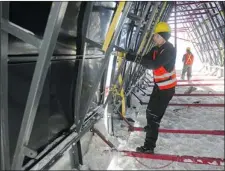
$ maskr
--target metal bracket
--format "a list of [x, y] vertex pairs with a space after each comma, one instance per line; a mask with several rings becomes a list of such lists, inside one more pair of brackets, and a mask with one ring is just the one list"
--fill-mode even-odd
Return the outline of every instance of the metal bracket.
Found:
[[80, 166], [80, 163], [82, 166], [83, 162], [82, 157], [81, 145], [79, 140], [77, 143], [73, 143], [72, 146], [72, 147], [69, 152], [70, 156], [71, 166], [73, 168], [75, 168], [79, 170]]
[[35, 151], [26, 146], [24, 146], [24, 150], [23, 151], [25, 156], [29, 157], [30, 158], [35, 158], [37, 155], [38, 154], [37, 151]]

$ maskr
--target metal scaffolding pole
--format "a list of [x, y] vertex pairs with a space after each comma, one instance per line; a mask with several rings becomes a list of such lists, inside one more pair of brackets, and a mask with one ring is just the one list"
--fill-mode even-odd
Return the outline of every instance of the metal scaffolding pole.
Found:
[[[108, 116], [107, 121], [108, 128], [107, 126], [108, 132], [109, 134], [114, 136], [114, 127], [113, 123], [114, 125], [113, 121], [113, 117], [111, 113], [110, 112], [110, 116]], [[116, 56], [114, 56], [113, 60], [112, 69], [111, 75], [110, 79], [111, 77], [110, 83], [111, 83], [116, 70], [116, 66], [117, 60]], [[104, 100], [102, 102], [104, 105]], [[110, 100], [112, 100], [111, 98]]]
[[[129, 26], [126, 33], [125, 32], [126, 38], [126, 42], [125, 49], [133, 48], [133, 46], [129, 46], [130, 44], [133, 40], [133, 38], [134, 40], [136, 36], [137, 38], [138, 33], [139, 33], [142, 22], [142, 18], [139, 18], [141, 19], [137, 21], [138, 23], [137, 22], [135, 26], [135, 21], [133, 19], [129, 24]], [[140, 3], [138, 2], [133, 4], [135, 5], [135, 6], [133, 14], [134, 14], [134, 15], [139, 17], [138, 15]], [[119, 37], [118, 40], [119, 43], [121, 41], [121, 37]], [[134, 28], [135, 28], [136, 26], [136, 29], [134, 33]]]
[[168, 5], [167, 10], [165, 14], [162, 19], [162, 21], [168, 22], [168, 20], [170, 17], [173, 7], [172, 2]]
[[[145, 20], [147, 17], [145, 16], [149, 14], [148, 13], [151, 7], [152, 8], [155, 6], [152, 6], [152, 3], [148, 2], [142, 16], [137, 28], [133, 37], [132, 38], [131, 42], [130, 40], [129, 48], [135, 47], [135, 45], [136, 41], [135, 41], [138, 37], [138, 35], [140, 31], [142, 24]], [[130, 72], [132, 69], [132, 64], [129, 65], [131, 66], [128, 66], [126, 73], [123, 80], [124, 80], [122, 84], [126, 83], [125, 84], [125, 87], [127, 87], [128, 79], [129, 75], [130, 77]], [[150, 19], [149, 20], [146, 24], [144, 28], [144, 32], [143, 30], [141, 37], [140, 38], [141, 41], [143, 39], [145, 32], [146, 32], [149, 25]]]
[[[157, 17], [156, 19], [155, 17], [155, 20], [154, 25], [151, 25], [152, 26], [150, 32], [149, 30], [148, 37], [149, 35], [147, 42], [145, 46], [141, 52], [142, 52], [141, 54], [143, 55], [147, 53], [151, 47], [152, 44], [151, 43], [152, 38], [155, 25], [158, 23], [163, 16], [162, 15], [163, 11], [165, 10], [167, 6], [167, 2], [165, 2], [160, 5], [162, 5], [159, 11], [157, 12], [159, 13]], [[135, 78], [135, 73], [139, 73], [138, 72], [140, 66], [141, 65], [137, 64], [136, 65], [133, 72], [131, 76], [131, 79], [132, 81], [134, 76]], [[130, 87], [133, 83], [134, 82], [130, 82]], [[154, 20], [154, 16], [155, 16], [154, 14], [153, 18]], [[152, 24], [152, 22], [150, 23]]]
[[[212, 16], [208, 14], [211, 12], [208, 10], [208, 13], [207, 13], [209, 20], [210, 21], [213, 28], [216, 28], [216, 23]], [[225, 41], [224, 40], [224, 36], [223, 36], [221, 31], [219, 30], [221, 29], [216, 29], [216, 30], [220, 36], [220, 38], [221, 38], [224, 43]], [[217, 18], [215, 15], [217, 23], [220, 23]], [[205, 4], [202, 5], [207, 8], [207, 5]], [[211, 3], [208, 4], [212, 7]], [[218, 12], [219, 14], [219, 11]]]
[[[208, 31], [211, 36], [213, 35], [215, 41], [214, 41], [218, 49], [217, 48], [220, 58], [220, 63], [218, 60], [216, 64], [219, 65], [223, 64], [222, 63], [223, 54], [222, 53], [220, 49], [224, 47], [220, 47], [220, 46], [217, 39], [216, 32], [219, 34], [220, 38], [221, 39], [223, 44], [224, 44], [224, 35], [221, 35], [224, 33], [220, 32], [223, 30], [220, 30], [217, 26], [216, 28], [216, 23], [212, 16], [211, 17], [210, 12], [208, 9], [208, 13], [207, 15], [208, 17], [213, 30], [215, 30], [210, 32]], [[219, 10], [216, 4], [216, 1], [215, 4], [217, 8], [218, 12], [220, 15], [220, 16], [223, 20], [223, 22], [219, 22], [217, 16], [215, 16], [217, 21], [217, 24], [220, 25], [221, 28], [224, 28], [224, 17], [221, 15]], [[212, 7], [212, 5], [213, 4], [209, 3], [210, 7]], [[206, 4], [202, 4], [206, 7], [208, 6]], [[218, 57], [217, 59], [219, 60]]]
[[136, 40], [142, 25], [142, 23], [144, 20], [147, 14], [148, 13], [151, 6], [151, 3], [148, 2], [148, 3], [145, 10], [144, 11], [142, 18], [138, 24], [138, 26], [132, 39], [130, 43], [129, 48], [132, 48], [134, 46], [135, 40]]
[[[203, 56], [209, 55], [210, 61], [212, 62], [214, 58], [210, 55], [212, 55], [212, 52], [215, 57], [217, 56], [217, 52], [216, 54], [214, 47], [217, 46], [218, 49], [216, 50], [219, 50], [219, 45], [217, 41], [218, 41], [216, 36], [216, 32], [211, 31], [210, 32], [209, 27], [206, 22], [205, 24], [203, 25], [202, 25], [203, 23], [200, 24], [199, 18], [198, 20], [197, 18], [197, 23], [199, 23], [199, 28], [196, 28], [197, 34], [200, 35], [199, 37], [194, 40], [199, 40], [199, 38], [202, 42], [199, 44], [196, 45], [199, 46], [204, 46], [204, 51], [202, 48], [203, 53], [205, 53], [205, 55]], [[214, 64], [217, 64], [219, 59], [218, 58], [215, 58]], [[212, 17], [209, 13], [209, 9], [207, 13], [208, 19], [211, 17]], [[211, 26], [214, 28], [215, 23], [210, 22]], [[199, 31], [198, 29], [203, 29], [200, 32], [204, 33], [202, 34], [204, 35], [199, 34]], [[204, 19], [202, 14], [201, 17], [202, 18], [205, 23], [206, 21], [205, 18]], [[188, 10], [183, 8], [183, 10], [187, 12]], [[216, 8], [213, 9], [214, 13]], [[205, 5], [205, 7], [208, 7], [204, 4], [201, 6]], [[191, 9], [189, 10], [193, 10], [195, 9]], [[212, 6], [213, 5], [209, 6], [212, 7]], [[202, 28], [205, 27], [205, 29]], [[204, 42], [205, 39], [206, 42]], [[190, 8], [192, 8], [191, 6]], [[203, 39], [204, 37], [204, 40]]]
[[22, 28], [15, 24], [5, 19], [2, 19], [2, 29], [6, 32], [7, 32], [20, 39], [27, 43], [28, 43], [38, 48], [39, 46], [40, 48], [41, 40], [34, 36], [33, 33], [27, 30]]
[[[152, 8], [154, 8], [152, 10], [152, 14], [149, 19], [147, 23], [146, 22], [146, 27], [145, 27], [143, 32], [140, 38], [140, 40], [137, 46], [138, 47], [140, 47], [141, 43], [141, 40], [142, 42], [144, 38], [147, 31], [153, 30], [153, 28], [151, 28], [151, 25], [157, 12], [157, 9], [159, 6], [160, 5], [158, 1], [157, 4], [156, 2]], [[150, 32], [149, 35], [151, 36]]]
[[[220, 10], [218, 6], [220, 6], [220, 2], [219, 1], [217, 5], [217, 2], [215, 2], [215, 5], [217, 10], [220, 15], [221, 19], [222, 17], [223, 23], [225, 23], [225, 19], [222, 14], [223, 10], [222, 12], [223, 8], [220, 12]], [[221, 8], [222, 8], [222, 7], [221, 6]]]
[[178, 6], [182, 6], [189, 5], [187, 6], [200, 4], [202, 3], [206, 3], [204, 2], [199, 1], [197, 2], [189, 2], [185, 3], [181, 2], [176, 5]]
[[174, 2], [168, 2], [167, 7], [166, 5], [165, 11], [162, 16], [160, 20], [160, 21], [164, 21], [165, 22], [169, 21], [170, 18], [174, 7]]
[[[155, 20], [154, 25], [151, 29], [151, 30], [148, 35], [149, 35], [149, 37], [145, 47], [142, 51], [142, 55], [146, 54], [149, 48], [151, 48], [152, 32], [153, 34], [154, 27], [161, 18], [162, 20], [163, 16], [162, 14], [164, 10], [165, 11], [166, 8], [168, 7], [167, 2], [163, 2], [165, 3], [162, 3], [162, 7], [161, 8], [158, 12], [159, 12], [159, 14]], [[135, 64], [137, 65], [135, 66], [133, 72], [131, 76], [131, 80], [129, 86], [130, 86], [137, 80], [135, 79], [136, 75], [138, 75], [140, 69], [140, 65], [139, 64]]]
[[[207, 24], [205, 24], [205, 26], [207, 30], [206, 34], [208, 34], [210, 39], [210, 41], [212, 45], [212, 49], [214, 53], [215, 57], [215, 58], [217, 61], [216, 60], [216, 65], [219, 65], [218, 60], [220, 56], [221, 58], [222, 57], [222, 53], [221, 55], [219, 48], [220, 50], [220, 47], [216, 39], [216, 35], [209, 31], [209, 28]], [[219, 57], [218, 57], [217, 56], [215, 51], [213, 47], [215, 43], [215, 45], [216, 45]]]
[[[0, 93], [0, 122], [0, 138], [1, 136], [0, 145], [0, 166], [1, 170], [10, 170], [10, 157], [9, 144], [9, 140], [8, 113], [8, 33], [1, 30], [0, 35], [0, 44], [1, 42], [0, 49]], [[0, 28], [2, 28], [2, 18], [3, 18], [8, 21], [9, 15], [9, 2], [0, 2], [0, 20], [1, 20], [0, 24]]]
[[[201, 44], [203, 52], [204, 54], [205, 52], [205, 55], [210, 63], [211, 65], [213, 60], [212, 59], [211, 53], [208, 53], [207, 49], [209, 48], [208, 45], [207, 41], [206, 43], [205, 41], [204, 43], [203, 36], [200, 36]], [[201, 31], [199, 30], [200, 28], [195, 24], [194, 28], [195, 26], [197, 33], [198, 34], [200, 35]]]
[[[213, 34], [211, 34], [213, 33], [209, 31], [209, 28], [206, 22], [205, 23], [204, 25], [206, 29], [206, 33], [203, 29], [203, 33], [205, 33], [203, 35], [207, 42], [211, 47], [210, 49], [208, 45], [207, 52], [211, 54], [211, 50], [212, 51], [215, 58], [214, 64], [217, 65], [218, 63], [218, 58], [216, 53], [215, 52], [214, 46], [216, 43], [216, 45], [219, 50], [218, 42], [217, 44], [218, 39], [217, 41], [215, 36], [213, 39], [213, 35], [216, 36]], [[211, 23], [212, 28], [213, 27], [213, 23]], [[203, 27], [202, 23], [201, 25], [201, 29]], [[208, 17], [209, 19], [209, 14]]]
[[86, 48], [87, 44], [85, 41], [85, 37], [87, 36], [87, 32], [90, 24], [91, 15], [93, 7], [93, 2], [87, 2], [87, 4], [84, 15], [83, 20], [84, 21], [81, 27], [81, 35], [79, 36], [83, 37], [81, 39], [81, 45], [80, 47], [83, 54], [83, 60], [79, 63], [78, 74], [77, 80], [76, 83], [76, 90], [74, 95], [75, 97], [74, 114], [74, 118], [75, 124], [77, 127], [81, 118], [80, 113], [80, 102], [82, 89], [83, 81], [84, 67], [86, 52]]
[[197, 43], [192, 41], [193, 39], [193, 38], [190, 32], [187, 32], [188, 36], [192, 39], [190, 39], [191, 42], [194, 46], [194, 48], [197, 53], [199, 57], [201, 62], [204, 62], [204, 60], [201, 50], [200, 51], [198, 44], [200, 43], [195, 44]]
[[[208, 12], [202, 12], [198, 13], [192, 13], [179, 15], [179, 17], [194, 17], [192, 16], [197, 17], [199, 15], [206, 14]], [[186, 11], [183, 12], [186, 13]], [[170, 16], [173, 17], [175, 16]]]
[[[205, 51], [206, 49], [207, 51], [210, 56], [211, 61], [215, 64], [216, 64], [214, 59], [209, 50], [210, 48], [213, 49], [213, 46], [211, 44], [212, 40], [206, 36], [207, 32], [204, 31], [203, 27], [200, 22], [199, 20], [198, 22], [199, 28], [196, 24], [196, 27], [198, 27], [198, 29], [202, 29], [199, 31], [203, 33], [204, 34], [200, 37], [204, 37], [204, 38], [206, 42], [203, 41], [203, 46], [206, 45]], [[213, 51], [214, 56], [216, 56], [215, 52]]]
[[[188, 20], [189, 21], [193, 21], [192, 18], [188, 17], [189, 18], [182, 18], [184, 17], [180, 18], [179, 19], [179, 14], [176, 14], [177, 16], [176, 15], [177, 19], [176, 20], [179, 21], [183, 21], [183, 22]], [[172, 22], [176, 21], [172, 19], [168, 20], [168, 22]], [[203, 18], [199, 16], [200, 17], [195, 17], [195, 19], [198, 18]], [[174, 17], [175, 19], [175, 16], [173, 16]]]
[[175, 18], [174, 16], [175, 24], [175, 49], [177, 52], [177, 2], [176, 1], [174, 2], [175, 6], [174, 4], [175, 10]]
[[[203, 29], [203, 35], [209, 34], [207, 35], [209, 35], [209, 39], [207, 39], [207, 41], [210, 45], [211, 43], [211, 47], [213, 51], [215, 58], [216, 59], [218, 59], [216, 54], [213, 48], [213, 41], [215, 43], [218, 49], [220, 48], [216, 40], [216, 38], [214, 34], [211, 34], [213, 33], [209, 31], [209, 28], [206, 22], [207, 21], [203, 21], [205, 22], [205, 25], [204, 23], [200, 23], [200, 22], [197, 18], [199, 25], [201, 25], [201, 29], [202, 28], [202, 24], [204, 24], [205, 27], [206, 29], [206, 33], [203, 28], [202, 31]], [[218, 64], [215, 60], [215, 64], [218, 65]], [[209, 17], [209, 16], [207, 13], [208, 17]], [[207, 38], [207, 36], [204, 37]], [[202, 17], [203, 19], [203, 16]]]
[[[192, 26], [194, 26], [196, 28], [196, 31], [197, 31], [198, 35], [201, 35], [201, 31], [199, 31], [200, 28], [202, 29], [202, 31], [204, 30], [202, 28], [201, 26], [199, 27], [195, 23], [192, 24]], [[207, 48], [209, 49], [209, 46], [207, 42], [204, 43], [204, 40], [202, 39], [202, 37], [200, 37], [201, 38], [202, 45], [204, 47], [204, 53], [206, 49], [204, 45], [206, 45]], [[213, 61], [213, 57], [211, 56], [211, 53], [206, 53], [209, 54], [210, 61]], [[186, 9], [183, 9], [186, 10]], [[198, 23], [199, 23], [199, 22]], [[200, 24], [199, 24], [200, 25]], [[204, 32], [203, 32], [204, 33]]]
[[[134, 26], [132, 23], [136, 22], [133, 19], [131, 22], [130, 27], [127, 32], [126, 32], [124, 36], [126, 35], [126, 49], [133, 49], [135, 46], [136, 41], [138, 37], [138, 34], [140, 34], [140, 32], [142, 25], [146, 25], [145, 26], [145, 29], [148, 25], [149, 24], [144, 21], [147, 19], [148, 12], [149, 14], [150, 9], [152, 6], [152, 2], [148, 2], [144, 4], [142, 2], [142, 8], [139, 8], [139, 4], [140, 4], [139, 2], [137, 6], [134, 10], [134, 15], [138, 15], [139, 12], [140, 14], [140, 20], [136, 21], [137, 22], [137, 26], [134, 32]], [[124, 76], [122, 83], [123, 85], [125, 82], [125, 88], [127, 85], [127, 80], [129, 76], [128, 75], [124, 75], [124, 74], [126, 70], [128, 74], [131, 68], [132, 64], [128, 65], [125, 65], [125, 68], [124, 65], [126, 60], [124, 58], [123, 61], [120, 67], [124, 68], [123, 71], [123, 78]], [[110, 94], [106, 100], [106, 104], [108, 100], [110, 97], [111, 99], [111, 92]], [[118, 72], [119, 74], [120, 72], [120, 68]], [[142, 33], [142, 38], [143, 36], [143, 31]], [[128, 66], [127, 70], [126, 67], [126, 66]], [[116, 80], [112, 81], [115, 82]], [[123, 86], [119, 87], [122, 88]], [[119, 37], [118, 40], [120, 39]], [[145, 22], [145, 24], [143, 23]], [[129, 42], [128, 40], [129, 38]], [[115, 78], [117, 78], [116, 76]]]
[[156, 25], [160, 20], [161, 22], [161, 18], [164, 16], [162, 14], [165, 9], [167, 8], [167, 3], [169, 2], [165, 2], [161, 4], [163, 6], [159, 9], [159, 13], [158, 15], [155, 19], [154, 21], [154, 25], [152, 25], [152, 27], [151, 31], [149, 35], [150, 35], [146, 46], [148, 47], [146, 48], [145, 49], [142, 54], [143, 55], [150, 51], [150, 50], [153, 46], [154, 42], [152, 40], [153, 36], [153, 32]]
[[[150, 26], [151, 23], [154, 17], [154, 15], [151, 15], [148, 21], [145, 26], [145, 28], [141, 36], [140, 40], [143, 40], [145, 34]], [[125, 81], [129, 75], [128, 73], [129, 73], [132, 66], [132, 64], [130, 64], [127, 70], [127, 72], [124, 77], [123, 80], [122, 86], [124, 85]], [[113, 83], [116, 82], [116, 81], [118, 77], [120, 72], [121, 72], [120, 69], [122, 68], [119, 68], [119, 69], [116, 76], [114, 76], [113, 81]], [[105, 99], [104, 107], [108, 102], [108, 101], [111, 97], [112, 96], [112, 92], [110, 92], [106, 100]], [[158, 1], [153, 7], [152, 13], [155, 14], [156, 12], [156, 10], [158, 6]], [[120, 92], [120, 89], [123, 87], [120, 87], [119, 90]]]
[[[179, 13], [181, 12], [181, 13], [185, 12], [189, 12], [189, 11], [193, 12], [194, 11], [198, 11], [200, 13], [199, 9], [200, 10], [204, 10], [211, 9], [215, 9], [217, 7], [214, 7], [210, 8], [196, 8], [192, 10], [193, 9], [189, 10], [184, 10], [186, 11], [180, 10], [176, 12]], [[175, 13], [175, 12], [171, 12], [174, 13]]]
[[[199, 27], [198, 27], [200, 30], [200, 27], [203, 34], [202, 37], [205, 37], [203, 38], [207, 41], [203, 44], [207, 45], [206, 49], [210, 55], [211, 57], [211, 61], [212, 60], [215, 65], [216, 63], [214, 59], [213, 56], [211, 56], [211, 54], [209, 50], [211, 47], [213, 50], [213, 47], [211, 43], [212, 43], [212, 39], [211, 41], [209, 36], [209, 38], [206, 36], [207, 32], [205, 32], [202, 26], [198, 20]], [[216, 57], [216, 55], [214, 51], [213, 52], [214, 57]]]
[[23, 162], [25, 155], [26, 151], [30, 148], [26, 146], [28, 145], [34, 121], [38, 107], [44, 84], [51, 58], [53, 52], [55, 47], [58, 36], [64, 16], [67, 8], [68, 2], [53, 2], [52, 5], [44, 35], [43, 40], [40, 47], [38, 60], [36, 64], [29, 92], [25, 109], [23, 118], [19, 135], [16, 148], [13, 159], [12, 168], [13, 170], [17, 170], [22, 168]]
[[[198, 44], [194, 44], [198, 47], [199, 47], [199, 52], [201, 53], [204, 60], [204, 61], [208, 61], [209, 58], [208, 58], [207, 54], [205, 55], [202, 54], [206, 53], [202, 46], [202, 44], [200, 40], [201, 39], [192, 39], [198, 42]], [[198, 35], [197, 31], [196, 33], [196, 28], [194, 28], [194, 26], [189, 23], [192, 27], [193, 28], [192, 31], [189, 30], [190, 35], [192, 35], [193, 32], [194, 36], [193, 37], [195, 36], [195, 38], [197, 34]], [[186, 23], [185, 23], [186, 25], [188, 24]]]

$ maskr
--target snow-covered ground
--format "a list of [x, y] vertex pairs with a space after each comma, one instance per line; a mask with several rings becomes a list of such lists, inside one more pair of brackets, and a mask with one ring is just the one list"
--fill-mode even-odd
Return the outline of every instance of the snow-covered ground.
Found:
[[[93, 136], [87, 153], [84, 157], [84, 165], [91, 170], [148, 170], [152, 169], [169, 170], [194, 170], [198, 169], [203, 170], [224, 170], [224, 166], [201, 165], [197, 164], [175, 162], [136, 158], [123, 156], [122, 154], [110, 151], [108, 147], [97, 135]], [[186, 155], [208, 157], [224, 158], [224, 136], [202, 135], [174, 134], [166, 134], [160, 133], [155, 152], [165, 154]], [[224, 108], [196, 107], [169, 106], [166, 111], [161, 123], [161, 128], [182, 129], [217, 130], [224, 130]], [[126, 123], [116, 120], [118, 121], [114, 121], [115, 127], [115, 137], [108, 136], [104, 130], [104, 125], [102, 121], [95, 126], [112, 142], [116, 145], [118, 149], [125, 150], [135, 150], [137, 146], [143, 145], [145, 134], [144, 132], [133, 132], [129, 133], [127, 130]], [[139, 126], [142, 127], [146, 125], [145, 112], [146, 106], [141, 106], [136, 98], [133, 97], [132, 101], [136, 108], [137, 109], [128, 109], [127, 113], [127, 117], [130, 117], [135, 120], [135, 126]], [[192, 103], [196, 101], [200, 101], [200, 103], [224, 103], [224, 97], [180, 97], [174, 96], [170, 103]], [[203, 87], [199, 87], [192, 93], [224, 93], [224, 85], [219, 86]], [[176, 87], [176, 93], [184, 93], [188, 87]], [[149, 96], [142, 96], [143, 92], [139, 92], [138, 95], [142, 100], [146, 102], [149, 100]], [[151, 88], [147, 88], [146, 92], [151, 94]], [[182, 109], [174, 113], [173, 109]], [[216, 77], [208, 76], [207, 79]], [[221, 79], [220, 83], [223, 82], [224, 78]], [[211, 81], [206, 83], [216, 83]], [[200, 77], [193, 77], [193, 79]]]
[[[120, 153], [113, 151], [96, 135], [92, 136], [88, 132], [89, 136], [83, 137], [83, 141], [82, 145], [86, 147], [87, 151], [83, 151], [83, 160], [84, 164], [81, 168], [81, 170], [198, 170], [224, 170], [224, 166], [201, 165], [197, 164], [185, 163], [137, 158], [124, 156]], [[160, 133], [155, 152], [165, 154], [186, 155], [208, 157], [224, 158], [224, 136], [202, 135], [174, 134], [166, 134]], [[180, 129], [218, 130], [224, 130], [224, 108], [195, 107], [169, 106], [166, 111], [161, 123], [161, 128]], [[127, 124], [120, 120], [114, 120], [114, 124], [115, 136], [108, 136], [104, 123], [104, 120], [100, 120], [95, 126], [99, 131], [105, 135], [107, 139], [111, 141], [119, 150], [135, 150], [137, 146], [143, 145], [145, 134], [144, 132], [128, 132]], [[132, 99], [132, 103], [136, 108], [128, 108], [126, 117], [129, 117], [135, 120], [134, 126], [142, 127], [146, 125], [145, 113], [146, 105], [141, 106], [137, 99], [133, 95]], [[192, 103], [196, 101], [200, 101], [200, 103], [224, 103], [224, 97], [180, 97], [174, 96], [170, 103]], [[199, 87], [192, 93], [224, 93], [224, 85], [219, 86], [203, 87]], [[51, 170], [69, 170], [71, 169], [68, 155], [65, 155]], [[176, 93], [184, 93], [189, 87], [176, 87]], [[147, 96], [142, 96], [142, 92], [136, 93], [143, 101], [147, 102], [150, 98]], [[151, 94], [151, 88], [147, 88], [146, 92]], [[175, 112], [174, 113], [173, 109], [181, 109]], [[224, 78], [219, 78], [221, 79], [220, 83], [223, 82]], [[217, 78], [209, 76], [206, 78]], [[216, 83], [214, 80], [209, 83]], [[200, 77], [193, 77], [193, 79]]]

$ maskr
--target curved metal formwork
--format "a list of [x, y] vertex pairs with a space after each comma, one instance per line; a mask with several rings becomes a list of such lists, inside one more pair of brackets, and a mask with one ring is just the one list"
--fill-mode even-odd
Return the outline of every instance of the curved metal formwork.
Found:
[[[94, 109], [99, 106], [101, 95], [98, 90], [95, 90], [94, 97], [91, 101], [90, 107], [85, 104], [91, 92], [93, 84], [95, 84], [96, 71], [98, 71], [104, 56], [102, 51], [90, 45], [84, 47], [85, 37], [100, 43], [104, 41], [107, 30], [112, 18], [115, 8], [116, 2], [103, 3], [71, 2], [33, 2], [25, 2], [23, 3], [11, 2], [9, 3], [1, 3], [1, 89], [4, 93], [1, 96], [1, 137], [4, 137], [1, 142], [1, 169], [11, 169], [29, 169], [42, 158], [53, 149], [54, 145], [49, 149], [48, 145], [54, 144], [59, 137], [61, 141], [75, 131], [78, 132], [78, 136], [71, 142], [79, 141], [80, 138], [96, 121], [93, 114]], [[89, 108], [89, 110], [80, 114], [83, 110]], [[91, 20], [90, 24], [86, 21]], [[87, 111], [91, 113], [86, 115]], [[9, 163], [13, 163], [11, 167]], [[40, 15], [37, 14], [41, 11]]]
[[[225, 25], [224, 20], [225, 22], [224, 15], [224, 2], [177, 2], [176, 7], [176, 14], [177, 32], [187, 32], [189, 36], [189, 40], [193, 45], [202, 63], [206, 65], [218, 67], [224, 66], [224, 29]], [[175, 24], [174, 20], [175, 14], [175, 10], [173, 10], [169, 22], [171, 24]]]
[[[55, 161], [71, 144], [75, 143], [79, 150], [76, 154], [81, 156], [79, 141], [82, 135], [90, 129], [102, 115], [99, 109], [104, 108], [108, 104], [117, 110], [120, 106], [121, 100], [116, 98], [117, 104], [115, 101], [112, 86], [117, 85], [119, 93], [122, 87], [128, 100], [132, 90], [146, 74], [146, 70], [138, 64], [142, 57], [136, 57], [136, 63], [129, 63], [122, 59], [122, 63], [119, 67], [116, 59], [120, 59], [116, 52], [126, 53], [130, 48], [141, 56], [147, 53], [154, 45], [152, 38], [154, 26], [160, 21], [173, 21], [173, 8], [176, 7], [176, 16], [175, 23], [183, 23], [186, 27], [203, 63], [218, 66], [224, 66], [224, 21], [224, 2], [180, 2], [176, 4], [170, 2], [41, 2], [0, 2], [1, 34], [1, 43], [0, 82], [1, 94], [0, 98], [1, 110], [1, 169], [30, 169], [40, 161], [75, 131], [76, 136], [57, 152], [42, 168], [46, 168], [50, 161]], [[113, 133], [112, 116], [108, 116], [107, 122], [109, 133]], [[122, 83], [117, 79], [122, 75]], [[116, 113], [109, 108], [108, 113]], [[105, 90], [110, 90], [109, 95]], [[194, 20], [192, 16], [198, 16]], [[181, 30], [178, 26], [175, 30]], [[188, 22], [190, 17], [192, 21]]]

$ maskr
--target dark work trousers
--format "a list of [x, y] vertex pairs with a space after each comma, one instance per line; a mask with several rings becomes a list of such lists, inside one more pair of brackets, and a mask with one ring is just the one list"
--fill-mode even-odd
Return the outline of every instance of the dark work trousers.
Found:
[[150, 98], [146, 112], [147, 123], [146, 132], [146, 137], [145, 141], [144, 146], [151, 148], [155, 148], [156, 146], [156, 142], [158, 138], [158, 132], [161, 120], [163, 116], [170, 101], [175, 93], [175, 87], [170, 89], [164, 90], [160, 90], [156, 84], [154, 87], [151, 95]]

